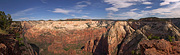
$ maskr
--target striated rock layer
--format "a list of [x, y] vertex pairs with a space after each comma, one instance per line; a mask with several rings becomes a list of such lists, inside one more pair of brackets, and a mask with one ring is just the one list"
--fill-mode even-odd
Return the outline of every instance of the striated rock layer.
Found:
[[[179, 41], [180, 39], [180, 29], [173, 24], [173, 23], [165, 21], [159, 22], [146, 22], [136, 21], [132, 22], [124, 21], [23, 21], [25, 22], [21, 22], [24, 32], [24, 37], [29, 41], [27, 42], [32, 43], [36, 45], [39, 49], [37, 50], [39, 54], [44, 55], [53, 54], [74, 55], [78, 54], [81, 55], [93, 55], [91, 54], [98, 55], [125, 55], [138, 54], [142, 54], [141, 47], [142, 46], [146, 45], [145, 44], [141, 44], [139, 43], [145, 40], [148, 41], [154, 38], [164, 39], [168, 41], [170, 41], [169, 37], [167, 36], [173, 36], [172, 41]], [[156, 50], [156, 48], [152, 48], [152, 50]], [[179, 54], [178, 49], [176, 53], [177, 54]], [[172, 50], [166, 50], [169, 51], [174, 51]], [[146, 52], [145, 50], [143, 53]], [[146, 50], [149, 51], [151, 50]]]

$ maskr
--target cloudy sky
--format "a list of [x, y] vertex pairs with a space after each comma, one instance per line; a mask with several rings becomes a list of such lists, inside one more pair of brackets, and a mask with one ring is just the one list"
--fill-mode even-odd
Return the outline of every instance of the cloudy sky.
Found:
[[130, 19], [128, 18], [138, 19], [144, 17], [160, 17], [175, 18], [180, 17], [180, 0], [0, 0], [0, 11], [4, 11], [7, 14], [11, 14], [14, 21], [15, 20], [47, 20], [51, 19], [54, 20], [71, 18], [75, 18], [94, 19]]

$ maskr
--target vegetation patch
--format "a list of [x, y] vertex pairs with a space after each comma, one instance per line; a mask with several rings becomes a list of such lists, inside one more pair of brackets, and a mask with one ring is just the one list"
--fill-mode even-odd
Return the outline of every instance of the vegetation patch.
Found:
[[128, 19], [128, 21], [137, 21], [133, 19], [132, 19]]
[[133, 54], [134, 55], [135, 53], [134, 49], [133, 51], [132, 49], [131, 54]]
[[16, 37], [16, 41], [17, 39], [19, 43], [19, 46], [25, 46], [23, 42], [23, 38], [20, 38]]
[[20, 36], [20, 33], [15, 33], [16, 36]]
[[62, 49], [66, 50], [64, 51], [68, 51], [70, 48], [66, 47]]
[[162, 21], [166, 21], [168, 20], [158, 18], [156, 17], [145, 17], [147, 18], [143, 18], [139, 19], [139, 21], [152, 22], [158, 22]]
[[174, 41], [172, 40], [176, 38], [173, 36], [169, 36], [168, 39], [170, 42]]
[[154, 39], [159, 40], [161, 38], [158, 36], [152, 36], [152, 34], [148, 36], [149, 41], [150, 40]]

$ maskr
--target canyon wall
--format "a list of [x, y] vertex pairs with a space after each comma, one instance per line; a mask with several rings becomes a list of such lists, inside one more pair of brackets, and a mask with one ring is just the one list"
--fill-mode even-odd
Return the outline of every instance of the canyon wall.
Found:
[[[23, 28], [23, 33], [24, 31], [23, 37], [28, 40], [26, 41], [32, 45], [33, 49], [36, 49], [37, 53], [43, 55], [54, 54], [71, 55], [69, 54], [77, 55], [75, 54], [82, 55], [93, 55], [91, 54], [98, 55], [126, 55], [141, 54], [145, 54], [145, 52], [141, 51], [142, 47], [140, 47], [146, 45], [144, 44], [139, 44], [144, 41], [146, 41], [147, 42], [152, 39], [163, 39], [167, 41], [170, 41], [169, 37], [173, 37], [171, 41], [173, 42], [177, 41], [176, 42], [180, 40], [180, 30], [174, 23], [166, 21], [156, 22], [152, 22], [132, 21], [22, 21], [21, 24]], [[177, 55], [180, 52], [176, 52]], [[175, 54], [173, 53], [168, 53], [171, 54]], [[145, 47], [144, 50], [146, 49]]]

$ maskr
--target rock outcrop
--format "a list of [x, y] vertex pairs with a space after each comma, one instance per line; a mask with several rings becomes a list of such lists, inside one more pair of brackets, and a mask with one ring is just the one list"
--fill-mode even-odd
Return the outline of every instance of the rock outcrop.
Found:
[[21, 53], [19, 46], [19, 45], [18, 41], [14, 39], [12, 35], [4, 35], [0, 34], [0, 55], [20, 55]]
[[144, 55], [155, 55], [153, 54], [162, 55], [179, 55], [180, 53], [180, 47], [179, 49], [180, 45], [180, 41], [170, 42], [163, 39], [159, 40], [145, 40], [140, 43], [141, 50], [141, 54]]

